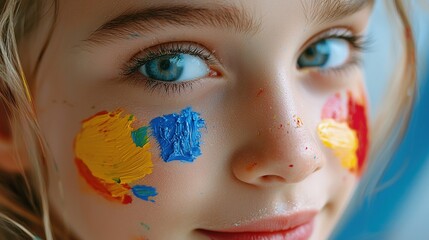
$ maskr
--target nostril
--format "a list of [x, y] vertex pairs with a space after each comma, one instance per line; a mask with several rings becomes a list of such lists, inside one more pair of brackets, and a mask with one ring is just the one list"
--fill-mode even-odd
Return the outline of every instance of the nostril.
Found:
[[265, 175], [261, 177], [262, 181], [266, 183], [277, 182], [286, 182], [286, 179], [282, 177], [274, 175]]

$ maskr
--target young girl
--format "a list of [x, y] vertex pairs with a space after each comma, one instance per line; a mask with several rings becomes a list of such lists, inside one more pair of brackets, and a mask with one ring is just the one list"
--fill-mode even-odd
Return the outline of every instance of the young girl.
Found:
[[[373, 4], [371, 0], [316, 1], [312, 0], [290, 1], [94, 1], [27, 1], [7, 0], [0, 3], [3, 10], [1, 20], [1, 139], [1, 217], [7, 224], [0, 236], [8, 240], [22, 235], [18, 229], [34, 238], [115, 239], [326, 239], [335, 225], [367, 165], [370, 143], [384, 140], [402, 112], [409, 107], [410, 99], [403, 91], [392, 90], [395, 100], [390, 116], [374, 139], [370, 139], [364, 81], [359, 62], [366, 41], [365, 32]], [[395, 1], [398, 11], [407, 51], [412, 51], [411, 36], [400, 2]], [[397, 69], [402, 80], [395, 89], [412, 88], [412, 71], [402, 63]], [[412, 65], [413, 56], [407, 53], [403, 61]]]

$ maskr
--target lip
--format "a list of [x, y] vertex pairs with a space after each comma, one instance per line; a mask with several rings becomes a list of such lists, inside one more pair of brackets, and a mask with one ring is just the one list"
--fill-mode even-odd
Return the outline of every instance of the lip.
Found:
[[317, 211], [307, 211], [305, 212], [298, 212], [290, 215], [284, 216], [283, 215], [271, 217], [251, 222], [247, 224], [230, 228], [219, 230], [199, 230], [202, 234], [207, 236], [212, 240], [287, 240], [306, 240], [312, 235], [314, 226], [314, 219], [317, 214]]

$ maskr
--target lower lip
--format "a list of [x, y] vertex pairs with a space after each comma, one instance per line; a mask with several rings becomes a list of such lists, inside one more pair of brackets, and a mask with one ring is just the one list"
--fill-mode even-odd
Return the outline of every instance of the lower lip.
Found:
[[267, 232], [236, 232], [238, 233], [230, 232], [221, 232], [203, 231], [203, 234], [207, 236], [212, 240], [305, 240], [309, 239], [313, 232], [314, 225], [313, 221], [303, 224], [291, 229], [281, 231]]

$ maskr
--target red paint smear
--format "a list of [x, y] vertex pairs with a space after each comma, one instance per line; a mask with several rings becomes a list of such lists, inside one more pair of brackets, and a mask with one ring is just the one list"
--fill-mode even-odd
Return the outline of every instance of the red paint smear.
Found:
[[337, 92], [335, 95], [329, 98], [328, 99], [325, 104], [322, 110], [322, 119], [333, 119], [337, 121], [341, 121], [344, 120], [345, 116], [341, 100], [341, 95]]
[[354, 100], [351, 93], [349, 91], [348, 96], [348, 124], [352, 129], [356, 131], [359, 143], [359, 145], [356, 153], [358, 160], [358, 174], [360, 175], [364, 166], [365, 162], [367, 158], [369, 144], [368, 133], [368, 121], [366, 111], [366, 106], [358, 103]]
[[109, 113], [110, 112], [104, 111], [103, 111], [96, 113], [97, 114], [90, 116], [92, 117], [87, 117], [89, 118], [85, 119], [82, 121], [83, 123], [88, 121], [98, 116], [105, 115]]
[[[90, 186], [104, 197], [109, 200], [119, 201], [120, 202], [124, 204], [128, 204], [132, 202], [132, 199], [130, 195], [125, 195], [122, 197], [113, 197], [108, 189], [108, 186], [114, 185], [112, 184], [106, 183], [102, 180], [92, 175], [91, 171], [89, 169], [83, 161], [77, 158], [76, 157], [75, 162], [76, 164], [80, 174], [86, 181]], [[121, 185], [124, 187], [130, 189], [129, 185], [123, 184]]]

